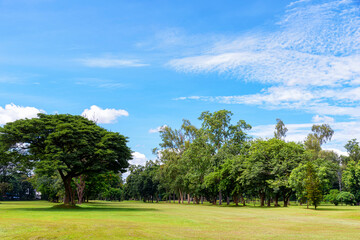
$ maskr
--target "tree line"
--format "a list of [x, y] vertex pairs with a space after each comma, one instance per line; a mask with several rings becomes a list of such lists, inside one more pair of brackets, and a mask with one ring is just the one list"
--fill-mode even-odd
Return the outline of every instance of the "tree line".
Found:
[[124, 189], [124, 199], [140, 199], [144, 201], [176, 200], [180, 203], [192, 201], [197, 204], [208, 201], [214, 204], [228, 204], [232, 201], [237, 205], [246, 205], [251, 200], [258, 199], [261, 206], [280, 206], [280, 201], [284, 207], [289, 205], [290, 200], [295, 200], [302, 204], [314, 205], [315, 209], [324, 199], [333, 203], [360, 204], [360, 150], [359, 143], [354, 139], [348, 142], [345, 147], [350, 156], [340, 156], [332, 151], [322, 150], [322, 145], [331, 140], [334, 132], [328, 124], [313, 125], [311, 131], [303, 142], [289, 142], [285, 140], [287, 129], [284, 123], [278, 118], [273, 137], [269, 139], [251, 138], [247, 133], [252, 127], [242, 119], [233, 125], [231, 119], [233, 114], [225, 109], [213, 113], [209, 112], [203, 112], [198, 119], [202, 121], [201, 127], [197, 128], [187, 120], [183, 120], [182, 126], [178, 130], [166, 126], [160, 131], [161, 143], [152, 151], [159, 157], [154, 161], [148, 161], [146, 166], [131, 166]]
[[[62, 201], [66, 204], [79, 204], [90, 199], [115, 200], [133, 199], [147, 201], [174, 201], [200, 204], [206, 201], [216, 204], [248, 204], [253, 200], [259, 200], [261, 206], [288, 206], [290, 200], [295, 200], [302, 204], [310, 204], [316, 207], [323, 199], [334, 204], [360, 204], [360, 147], [356, 139], [350, 140], [345, 146], [349, 156], [339, 156], [335, 152], [322, 150], [322, 145], [331, 140], [334, 132], [328, 124], [314, 125], [306, 138], [303, 142], [286, 142], [287, 128], [281, 120], [277, 119], [273, 139], [254, 139], [247, 134], [251, 127], [244, 119], [232, 124], [232, 112], [225, 110], [214, 112], [203, 112], [198, 119], [203, 122], [199, 128], [186, 119], [178, 130], [165, 126], [160, 132], [161, 141], [158, 147], [152, 150], [157, 157], [155, 161], [148, 161], [145, 166], [130, 165], [131, 151], [127, 144], [127, 138], [117, 132], [110, 132], [84, 117], [65, 114], [57, 114], [53, 115], [39, 114], [38, 118], [18, 120], [0, 127], [0, 200], [31, 200], [36, 198], [35, 190], [41, 193], [41, 198], [56, 202]], [[130, 171], [125, 184], [121, 174]]]

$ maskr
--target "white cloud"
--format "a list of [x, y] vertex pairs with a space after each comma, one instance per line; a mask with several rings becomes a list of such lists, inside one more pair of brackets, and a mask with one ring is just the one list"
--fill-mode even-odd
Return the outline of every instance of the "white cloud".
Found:
[[349, 154], [347, 152], [339, 150], [340, 149], [327, 148], [323, 148], [323, 150], [332, 151], [336, 153], [341, 156], [341, 155], [344, 156], [348, 156]]
[[232, 96], [196, 96], [180, 97], [175, 100], [183, 100], [187, 99], [218, 102], [220, 103], [257, 105], [269, 109], [297, 109], [321, 115], [347, 115], [353, 117], [360, 117], [360, 14], [360, 6], [353, 0], [312, 1], [300, 0], [290, 4], [281, 20], [276, 25], [277, 29], [272, 32], [252, 32], [239, 36], [235, 41], [231, 35], [228, 41], [220, 41], [212, 46], [210, 50], [191, 56], [171, 60], [168, 64], [179, 71], [192, 72], [211, 72], [228, 73], [246, 81], [254, 81], [273, 85], [255, 94]]
[[110, 68], [119, 67], [142, 67], [147, 66], [150, 64], [141, 63], [139, 60], [135, 59], [125, 59], [107, 58], [86, 58], [82, 59], [78, 59], [77, 61], [88, 67]]
[[39, 113], [46, 113], [42, 110], [34, 107], [25, 107], [16, 105], [12, 103], [11, 104], [7, 104], [4, 108], [0, 106], [0, 125], [5, 124], [9, 122], [12, 122], [19, 119], [32, 118], [37, 117], [38, 112]]
[[327, 116], [324, 115], [324, 116], [315, 115], [312, 119], [313, 122], [318, 123], [332, 123], [334, 122], [334, 118]]
[[85, 109], [81, 115], [85, 117], [98, 123], [107, 124], [116, 122], [117, 118], [123, 116], [129, 116], [129, 114], [126, 110], [118, 109], [108, 109], [110, 108], [103, 109], [95, 105], [94, 105], [89, 108], [91, 109]]
[[150, 133], [156, 133], [161, 131], [164, 130], [165, 127], [166, 129], [167, 125], [162, 125], [164, 126], [160, 126], [154, 129], [150, 129], [149, 132]]
[[140, 165], [145, 166], [147, 160], [148, 160], [144, 154], [137, 152], [133, 152], [132, 154], [132, 158], [133, 158], [130, 162], [131, 165]]
[[[137, 152], [133, 152], [132, 155], [132, 159], [129, 163], [132, 165], [138, 165], [145, 166], [148, 160], [144, 154]], [[122, 177], [125, 181], [126, 179], [130, 174], [130, 171], [128, 171], [124, 173], [123, 172]]]

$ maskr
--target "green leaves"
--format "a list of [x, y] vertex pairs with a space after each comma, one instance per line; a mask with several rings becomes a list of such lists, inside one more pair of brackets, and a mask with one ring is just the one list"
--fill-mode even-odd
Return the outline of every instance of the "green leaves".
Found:
[[42, 174], [53, 175], [55, 171], [58, 171], [65, 184], [67, 200], [68, 202], [71, 188], [70, 185], [72, 178], [83, 174], [100, 173], [110, 170], [117, 172], [124, 172], [128, 165], [128, 160], [131, 159], [131, 151], [126, 145], [127, 139], [118, 133], [109, 132], [84, 117], [65, 114], [51, 115], [39, 114], [37, 118], [21, 120], [6, 124], [0, 131], [0, 142], [4, 145], [6, 150], [17, 153], [26, 157], [28, 163], [34, 163], [35, 171]]

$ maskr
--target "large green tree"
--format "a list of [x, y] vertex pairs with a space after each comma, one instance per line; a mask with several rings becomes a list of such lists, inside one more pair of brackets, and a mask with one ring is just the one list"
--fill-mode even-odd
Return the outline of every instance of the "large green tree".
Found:
[[7, 150], [14, 151], [25, 157], [27, 163], [32, 163], [35, 168], [38, 172], [47, 173], [53, 176], [54, 170], [58, 172], [64, 184], [65, 190], [64, 204], [75, 204], [75, 195], [71, 185], [73, 178], [84, 174], [99, 173], [109, 170], [124, 172], [128, 165], [128, 160], [131, 159], [131, 150], [126, 146], [127, 140], [125, 136], [115, 132], [110, 132], [92, 122], [84, 117], [65, 114], [59, 114], [53, 115], [39, 114], [38, 118], [18, 120], [17, 121], [8, 123], [0, 129], [0, 141], [5, 145]]

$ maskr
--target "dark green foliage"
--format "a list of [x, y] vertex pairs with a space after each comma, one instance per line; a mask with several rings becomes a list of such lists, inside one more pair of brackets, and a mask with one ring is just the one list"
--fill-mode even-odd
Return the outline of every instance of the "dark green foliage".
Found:
[[123, 194], [123, 193], [122, 189], [118, 188], [111, 188], [107, 190], [104, 194], [106, 200], [111, 201], [118, 200], [118, 201], [122, 200]]
[[352, 205], [356, 203], [355, 198], [355, 197], [352, 193], [348, 192], [341, 192], [337, 195], [337, 199], [336, 200], [340, 203], [342, 203], [348, 205]]
[[360, 201], [360, 162], [355, 162], [354, 160], [350, 160], [352, 161], [348, 162], [347, 166], [343, 173], [343, 179], [344, 185], [346, 190], [352, 193], [355, 197], [355, 200], [359, 205]]
[[324, 198], [324, 200], [333, 204], [336, 206], [339, 204], [338, 196], [339, 192], [340, 191], [336, 189], [332, 189], [329, 194], [327, 194]]
[[0, 131], [0, 140], [6, 148], [21, 155], [27, 160], [26, 162], [34, 166], [39, 174], [45, 174], [52, 176], [56, 170], [63, 181], [65, 189], [64, 204], [75, 203], [75, 199], [71, 184], [73, 178], [85, 174], [101, 173], [110, 170], [123, 173], [128, 166], [128, 160], [131, 159], [131, 151], [126, 145], [127, 139], [118, 133], [110, 132], [98, 126], [93, 122], [83, 117], [64, 114], [52, 115], [39, 114], [38, 118], [19, 120], [6, 124]]
[[37, 191], [41, 193], [41, 199], [46, 200], [48, 200], [54, 202], [58, 202], [63, 199], [64, 193], [64, 187], [63, 182], [59, 174], [56, 174], [52, 176], [45, 175], [41, 175], [37, 174], [31, 178], [32, 185], [37, 189]]
[[158, 163], [152, 161], [148, 161], [145, 167], [139, 166], [130, 166], [130, 175], [126, 178], [125, 193], [125, 199], [134, 199], [146, 201], [158, 201], [162, 191], [159, 181], [159, 175], [158, 177], [160, 166]]

